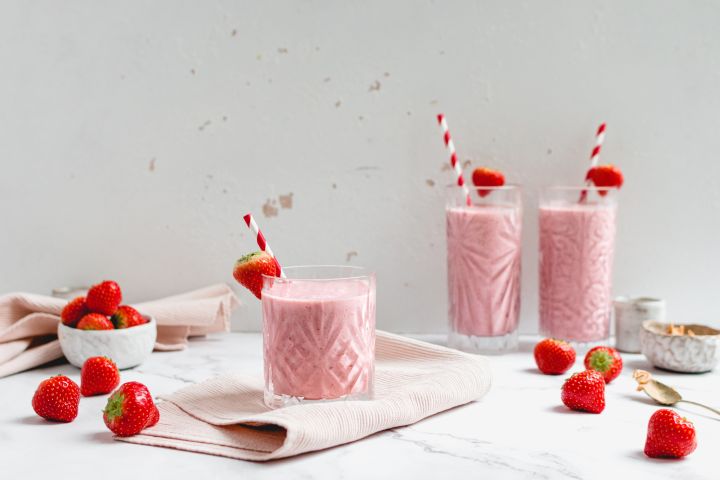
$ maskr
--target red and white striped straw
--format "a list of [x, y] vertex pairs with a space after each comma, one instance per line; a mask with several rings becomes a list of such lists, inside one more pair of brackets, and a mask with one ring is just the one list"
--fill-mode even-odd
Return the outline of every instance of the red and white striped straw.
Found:
[[256, 237], [257, 243], [261, 250], [265, 252], [272, 257], [275, 261], [280, 277], [285, 278], [285, 274], [284, 274], [280, 265], [277, 259], [273, 253], [271, 248], [267, 243], [263, 234], [260, 230], [252, 214], [249, 213], [243, 216], [246, 225], [255, 233]]
[[443, 131], [443, 136], [444, 142], [450, 154], [450, 163], [452, 167], [457, 175], [457, 184], [461, 187], [466, 198], [466, 205], [471, 206], [472, 202], [469, 190], [465, 182], [462, 171], [462, 168], [458, 160], [453, 140], [452, 140], [444, 114], [438, 114], [437, 119]]
[[598, 128], [596, 134], [596, 142], [594, 147], [591, 153], [591, 168], [597, 166], [599, 159], [600, 153], [605, 137], [606, 123], [602, 123]]
[[[596, 139], [595, 144], [591, 152], [590, 161], [591, 159], [591, 169], [597, 166], [599, 162], [600, 153], [605, 137], [606, 125], [603, 121], [599, 126], [596, 132]], [[587, 189], [582, 189], [579, 201], [582, 203], [586, 200], [588, 193]], [[586, 179], [586, 186], [591, 186], [592, 184], [591, 179]]]

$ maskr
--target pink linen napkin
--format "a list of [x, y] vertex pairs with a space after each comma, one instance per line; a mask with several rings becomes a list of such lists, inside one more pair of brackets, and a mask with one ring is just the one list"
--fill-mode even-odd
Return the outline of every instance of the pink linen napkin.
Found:
[[[0, 296], [0, 378], [32, 368], [57, 359], [63, 356], [56, 333], [60, 313], [68, 300], [34, 294], [22, 293], [14, 293]], [[141, 313], [155, 317], [158, 327], [156, 350], [180, 350], [187, 347], [187, 337], [229, 330], [231, 313], [240, 303], [228, 285], [218, 284], [179, 295], [134, 305]]]
[[491, 382], [489, 361], [485, 358], [379, 331], [376, 338], [376, 366], [375, 399], [366, 401], [343, 401], [297, 405], [270, 411], [263, 403], [263, 383], [260, 377], [249, 377], [229, 374], [184, 388], [167, 397], [158, 405], [161, 413], [159, 424], [135, 436], [115, 439], [131, 443], [172, 448], [245, 460], [263, 461], [287, 457], [352, 442], [382, 430], [411, 424], [437, 413], [481, 398], [488, 392]]

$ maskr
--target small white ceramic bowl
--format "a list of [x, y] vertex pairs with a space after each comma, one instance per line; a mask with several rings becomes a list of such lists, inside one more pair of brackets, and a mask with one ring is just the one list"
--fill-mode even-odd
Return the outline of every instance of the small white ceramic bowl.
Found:
[[716, 366], [720, 352], [718, 345], [720, 338], [720, 331], [707, 326], [697, 325], [684, 325], [686, 329], [691, 329], [696, 335], [671, 335], [667, 333], [668, 324], [651, 320], [643, 321], [640, 337], [641, 351], [654, 366], [668, 370], [686, 373], [697, 373], [710, 371]]
[[87, 358], [97, 356], [105, 356], [113, 360], [120, 369], [127, 369], [139, 365], [151, 354], [156, 340], [157, 330], [154, 318], [145, 316], [148, 322], [142, 325], [124, 329], [108, 330], [83, 330], [72, 328], [60, 323], [58, 329], [58, 335], [62, 351], [69, 362], [80, 369]]

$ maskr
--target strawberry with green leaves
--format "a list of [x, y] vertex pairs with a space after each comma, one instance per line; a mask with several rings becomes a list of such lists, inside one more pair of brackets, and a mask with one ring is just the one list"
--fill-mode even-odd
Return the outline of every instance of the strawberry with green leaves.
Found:
[[151, 395], [146, 386], [138, 382], [127, 382], [120, 386], [109, 398], [102, 416], [107, 427], [117, 436], [131, 436], [139, 433], [146, 428], [158, 422], [159, 414]]
[[258, 251], [245, 255], [236, 261], [233, 272], [233, 276], [238, 282], [249, 290], [260, 300], [263, 282], [263, 275], [270, 276], [279, 276], [279, 270], [276, 260], [267, 253], [262, 251]]
[[622, 370], [623, 366], [623, 362], [619, 353], [615, 348], [604, 346], [597, 346], [588, 351], [585, 357], [584, 362], [585, 368], [597, 371], [602, 375], [606, 383], [609, 383], [613, 380], [618, 377]]
[[122, 329], [137, 326], [146, 323], [145, 319], [137, 310], [130, 306], [121, 304], [112, 316], [111, 321], [116, 329]]

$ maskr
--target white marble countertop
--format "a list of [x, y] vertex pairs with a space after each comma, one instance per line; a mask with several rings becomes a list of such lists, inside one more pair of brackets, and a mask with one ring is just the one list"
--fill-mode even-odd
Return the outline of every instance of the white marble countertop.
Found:
[[[691, 406], [678, 408], [697, 425], [699, 449], [684, 460], [651, 460], [643, 455], [647, 421], [656, 408], [643, 394], [635, 391], [631, 373], [634, 368], [650, 369], [662, 380], [678, 388], [688, 399], [720, 406], [720, 374], [684, 375], [653, 371], [641, 355], [624, 355], [626, 370], [607, 388], [607, 408], [599, 415], [571, 412], [560, 403], [560, 387], [565, 376], [543, 376], [535, 369], [531, 351], [535, 339], [524, 338], [520, 352], [492, 358], [495, 384], [483, 400], [429, 418], [409, 427], [382, 432], [355, 443], [294, 458], [262, 464], [113, 441], [100, 416], [107, 397], [82, 398], [79, 417], [70, 424], [49, 423], [34, 415], [30, 400], [39, 381], [59, 372], [79, 381], [79, 370], [63, 363], [0, 379], [0, 465], [3, 478], [73, 478], [77, 480], [101, 478], [224, 478], [281, 479], [339, 479], [512, 478], [595, 479], [624, 478], [717, 478], [717, 448], [720, 444], [720, 419]], [[155, 395], [169, 393], [183, 386], [223, 372], [234, 371], [261, 375], [261, 335], [235, 333], [192, 341], [190, 348], [184, 352], [156, 353], [142, 366], [122, 373], [122, 381], [136, 380], [145, 383]], [[579, 359], [574, 370], [582, 368]]]

